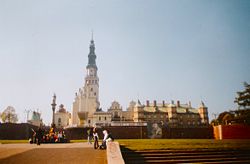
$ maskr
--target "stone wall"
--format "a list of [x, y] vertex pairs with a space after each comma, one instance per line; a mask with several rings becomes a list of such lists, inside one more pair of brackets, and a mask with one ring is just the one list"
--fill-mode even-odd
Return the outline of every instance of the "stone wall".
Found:
[[209, 139], [213, 138], [213, 128], [210, 126], [206, 126], [208, 127], [202, 127], [184, 128], [185, 127], [179, 128], [163, 128], [162, 131], [162, 138], [168, 138], [175, 139], [173, 138], [179, 139], [177, 138], [190, 139]]

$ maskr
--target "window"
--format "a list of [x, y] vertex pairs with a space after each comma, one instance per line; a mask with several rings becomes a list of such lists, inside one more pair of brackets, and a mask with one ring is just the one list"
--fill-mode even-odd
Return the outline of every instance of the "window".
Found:
[[96, 92], [94, 92], [94, 96], [96, 96]]
[[105, 120], [106, 122], [106, 117], [104, 118]]
[[88, 120], [89, 125], [91, 122], [91, 120]]
[[61, 118], [58, 118], [58, 126], [61, 126]]
[[92, 91], [93, 91], [93, 88], [89, 89]]
[[99, 115], [99, 121], [101, 121], [101, 117]]
[[118, 117], [118, 112], [116, 110], [114, 113], [114, 117]]

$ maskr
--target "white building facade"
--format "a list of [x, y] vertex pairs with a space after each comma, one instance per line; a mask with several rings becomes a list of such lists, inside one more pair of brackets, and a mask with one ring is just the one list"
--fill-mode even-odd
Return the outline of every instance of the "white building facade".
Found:
[[67, 109], [65, 109], [63, 104], [62, 103], [59, 107], [59, 109], [55, 114], [55, 124], [57, 128], [63, 128], [69, 126], [70, 122], [71, 113], [70, 115], [70, 113], [65, 110]]

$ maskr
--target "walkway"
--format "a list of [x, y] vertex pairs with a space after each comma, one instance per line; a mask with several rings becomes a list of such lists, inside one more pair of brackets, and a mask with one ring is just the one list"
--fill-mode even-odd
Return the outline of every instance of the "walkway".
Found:
[[69, 143], [67, 144], [42, 144], [38, 146], [34, 144], [0, 144], [0, 163], [16, 163], [20, 164], [37, 163], [71, 163], [78, 164], [76, 163], [95, 164], [107, 164], [106, 150], [94, 150], [93, 145], [89, 145], [86, 143]]

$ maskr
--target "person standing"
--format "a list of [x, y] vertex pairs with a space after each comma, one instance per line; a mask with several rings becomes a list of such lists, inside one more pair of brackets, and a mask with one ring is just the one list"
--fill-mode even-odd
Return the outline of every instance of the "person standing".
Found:
[[98, 139], [99, 139], [98, 135], [97, 130], [95, 127], [93, 130], [94, 144], [94, 149], [97, 149], [99, 146]]
[[37, 145], [41, 145], [40, 144], [42, 140], [42, 134], [43, 136], [42, 132], [42, 128], [40, 127], [39, 127], [36, 133], [37, 143]]
[[91, 129], [88, 129], [87, 132], [87, 136], [88, 144], [92, 144], [91, 141], [92, 138]]

